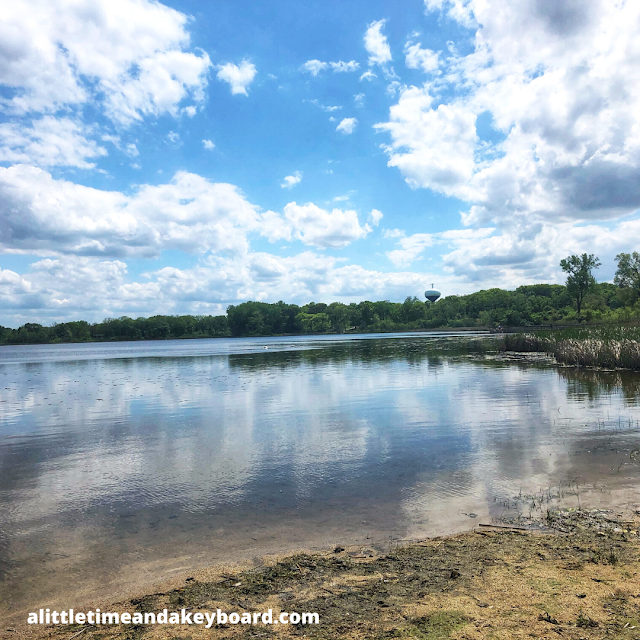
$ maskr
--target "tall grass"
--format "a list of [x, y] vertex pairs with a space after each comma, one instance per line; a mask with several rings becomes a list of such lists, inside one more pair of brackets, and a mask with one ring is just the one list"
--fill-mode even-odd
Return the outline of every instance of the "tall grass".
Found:
[[506, 351], [535, 352], [543, 352], [554, 356], [558, 362], [572, 365], [608, 368], [621, 368], [640, 370], [640, 327], [604, 326], [600, 327], [569, 328], [557, 331], [546, 331], [533, 334], [508, 334], [504, 336], [501, 348]]

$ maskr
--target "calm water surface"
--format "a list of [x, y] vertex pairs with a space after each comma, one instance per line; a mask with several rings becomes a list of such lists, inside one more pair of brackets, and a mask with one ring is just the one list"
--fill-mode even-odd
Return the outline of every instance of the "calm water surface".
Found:
[[468, 338], [395, 334], [390, 336], [239, 339], [0, 347], [0, 606], [3, 613], [14, 614], [44, 606], [73, 606], [100, 596], [106, 598], [207, 565], [300, 548], [324, 548], [335, 543], [371, 545], [464, 529], [505, 509], [505, 500], [519, 492], [572, 484], [607, 503], [615, 491], [636, 489], [640, 473], [637, 463], [640, 377], [636, 374], [585, 372], [538, 361], [506, 361], [491, 353], [471, 355], [463, 347]]

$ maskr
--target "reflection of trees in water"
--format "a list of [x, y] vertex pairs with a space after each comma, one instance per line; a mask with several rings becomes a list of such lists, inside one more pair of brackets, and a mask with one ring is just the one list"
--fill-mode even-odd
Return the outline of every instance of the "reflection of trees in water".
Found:
[[567, 382], [567, 396], [579, 399], [586, 397], [591, 400], [600, 399], [602, 396], [621, 391], [626, 403], [637, 404], [640, 394], [640, 373], [628, 371], [606, 371], [568, 367], [558, 369], [559, 376]]
[[475, 338], [437, 339], [420, 337], [422, 338], [372, 339], [345, 342], [340, 344], [320, 345], [314, 348], [288, 351], [266, 351], [259, 353], [229, 355], [229, 367], [248, 370], [306, 365], [315, 366], [349, 363], [361, 364], [400, 361], [415, 365], [425, 362], [430, 367], [439, 368], [450, 357], [474, 355], [497, 352], [496, 340]]

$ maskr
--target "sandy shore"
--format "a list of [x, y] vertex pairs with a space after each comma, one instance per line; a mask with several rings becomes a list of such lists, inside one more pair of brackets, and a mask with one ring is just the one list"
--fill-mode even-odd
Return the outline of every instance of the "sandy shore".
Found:
[[272, 625], [215, 625], [208, 630], [196, 625], [24, 626], [1, 629], [3, 638], [111, 638], [134, 639], [219, 637], [223, 638], [416, 638], [420, 640], [500, 638], [640, 639], [640, 520], [639, 513], [601, 510], [560, 510], [535, 524], [537, 530], [480, 526], [469, 532], [386, 550], [362, 547], [265, 559], [263, 566], [241, 569], [214, 568], [196, 573], [162, 591], [113, 604], [108, 610], [131, 613], [186, 609], [193, 614], [199, 611], [263, 611], [271, 608], [276, 616], [281, 611], [318, 612], [320, 624], [308, 626]]

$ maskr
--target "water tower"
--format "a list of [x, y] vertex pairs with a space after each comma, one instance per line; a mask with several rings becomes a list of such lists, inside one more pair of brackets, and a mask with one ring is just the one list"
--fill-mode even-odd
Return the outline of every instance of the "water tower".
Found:
[[429, 302], [434, 303], [437, 301], [441, 294], [440, 291], [433, 289], [434, 285], [432, 282], [432, 288], [429, 290], [425, 291], [425, 297]]

